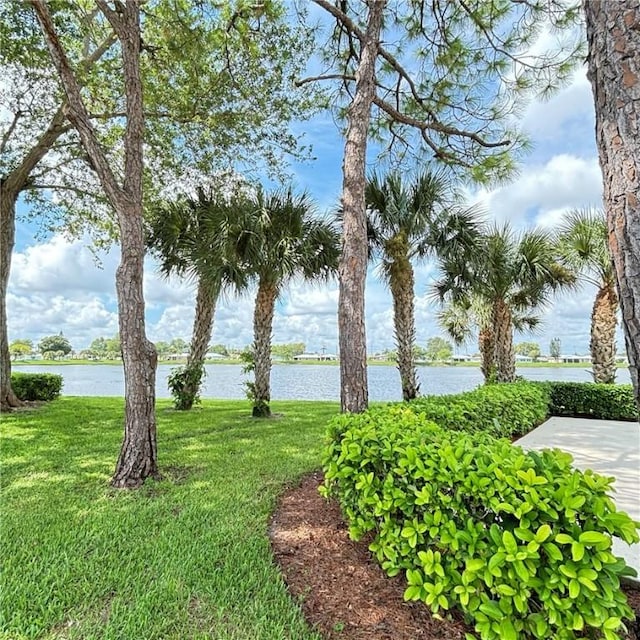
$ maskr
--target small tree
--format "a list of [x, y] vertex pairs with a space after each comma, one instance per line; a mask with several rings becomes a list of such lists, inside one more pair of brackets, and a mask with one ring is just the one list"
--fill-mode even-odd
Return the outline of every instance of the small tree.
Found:
[[450, 359], [452, 355], [453, 351], [451, 343], [440, 337], [432, 337], [427, 341], [426, 348], [426, 356], [429, 361], [433, 362], [437, 361], [442, 362]]
[[38, 344], [39, 351], [43, 354], [51, 352], [58, 352], [63, 356], [67, 355], [72, 351], [72, 347], [67, 338], [66, 338], [61, 331], [60, 334], [43, 337]]
[[17, 359], [18, 357], [28, 355], [32, 353], [33, 349], [33, 342], [29, 339], [17, 339], [12, 342], [9, 346], [9, 351], [13, 359]]
[[550, 343], [549, 348], [550, 357], [557, 361], [560, 357], [561, 353], [561, 341], [558, 337], [551, 339]]
[[515, 345], [514, 350], [515, 354], [525, 356], [531, 358], [534, 362], [538, 359], [541, 353], [540, 347], [537, 343], [533, 342], [522, 342]]

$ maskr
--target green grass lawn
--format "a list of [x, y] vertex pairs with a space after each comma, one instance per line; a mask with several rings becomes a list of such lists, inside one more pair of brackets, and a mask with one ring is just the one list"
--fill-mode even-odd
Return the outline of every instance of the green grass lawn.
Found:
[[2, 494], [0, 517], [3, 572], [0, 594], [0, 636], [1, 640], [46, 639], [154, 640], [221, 639], [317, 639], [288, 594], [271, 554], [266, 527], [281, 490], [307, 472], [319, 467], [325, 424], [339, 409], [337, 402], [276, 402], [272, 408], [282, 416], [264, 422], [250, 418], [248, 401], [206, 401], [192, 412], [175, 412], [168, 401], [158, 402], [158, 447], [162, 481], [149, 481], [138, 491], [115, 491], [108, 486], [122, 438], [123, 399], [65, 397], [39, 409], [2, 416], [1, 432]]

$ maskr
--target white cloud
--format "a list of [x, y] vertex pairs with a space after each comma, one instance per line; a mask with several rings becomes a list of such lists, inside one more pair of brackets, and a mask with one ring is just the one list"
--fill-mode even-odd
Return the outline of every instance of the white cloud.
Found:
[[547, 226], [566, 209], [599, 204], [602, 200], [602, 179], [597, 157], [582, 158], [566, 153], [554, 156], [541, 165], [530, 165], [523, 167], [521, 176], [513, 182], [493, 190], [482, 190], [475, 194], [475, 200], [485, 208], [491, 218], [501, 223], [508, 221], [516, 228], [530, 227], [532, 223], [539, 223]]

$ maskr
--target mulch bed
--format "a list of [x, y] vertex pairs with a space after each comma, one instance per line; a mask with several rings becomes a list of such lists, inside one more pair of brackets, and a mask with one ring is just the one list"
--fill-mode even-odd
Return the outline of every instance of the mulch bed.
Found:
[[[270, 535], [273, 551], [292, 596], [299, 601], [308, 623], [328, 640], [464, 640], [465, 632], [473, 631], [456, 612], [450, 620], [435, 619], [427, 607], [420, 603], [405, 603], [402, 596], [406, 585], [404, 577], [388, 578], [368, 550], [368, 541], [353, 542], [349, 538], [347, 528], [335, 501], [326, 502], [317, 491], [323, 475], [317, 472], [305, 477], [300, 484], [284, 493], [270, 524]], [[640, 619], [640, 589], [624, 587], [631, 605]], [[640, 629], [636, 620], [625, 639], [632, 640], [640, 639]]]

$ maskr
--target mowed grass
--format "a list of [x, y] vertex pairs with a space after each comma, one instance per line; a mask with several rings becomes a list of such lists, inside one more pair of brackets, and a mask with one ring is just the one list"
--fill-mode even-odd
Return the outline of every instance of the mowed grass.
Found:
[[288, 593], [270, 552], [268, 521], [283, 488], [319, 466], [326, 422], [340, 410], [336, 402], [273, 402], [274, 411], [283, 415], [271, 420], [254, 420], [247, 401], [206, 401], [192, 412], [175, 412], [168, 401], [158, 402], [158, 447], [162, 480], [150, 480], [139, 491], [114, 491], [108, 484], [121, 443], [123, 424], [123, 399], [66, 397], [38, 409], [3, 416], [1, 428], [2, 494], [0, 520], [2, 559], [0, 636], [1, 640], [48, 639], [152, 640], [157, 639], [317, 639]]

